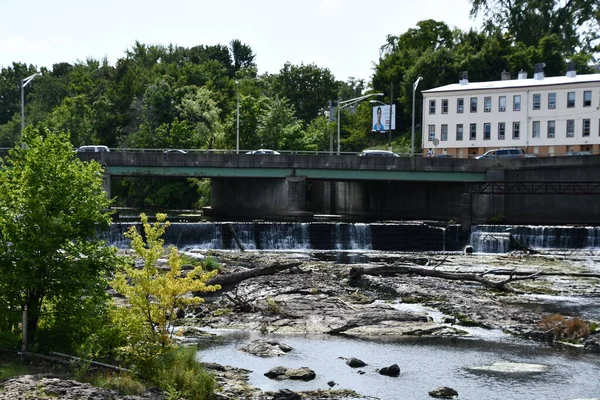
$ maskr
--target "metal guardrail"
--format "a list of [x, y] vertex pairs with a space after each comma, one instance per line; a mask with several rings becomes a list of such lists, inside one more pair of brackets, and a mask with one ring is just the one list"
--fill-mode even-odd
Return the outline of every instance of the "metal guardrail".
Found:
[[563, 195], [600, 195], [600, 182], [596, 182], [582, 181], [578, 182], [556, 181], [555, 182], [549, 181], [521, 181], [517, 182], [497, 181], [490, 181], [486, 182], [466, 182], [467, 192], [475, 194], [510, 194]]
[[[233, 149], [176, 149], [182, 150], [189, 154], [233, 154], [244, 155], [251, 150], [239, 150], [239, 152]], [[552, 157], [575, 156], [585, 156], [600, 155], [600, 151], [577, 151], [579, 152], [549, 153], [527, 153], [529, 157], [535, 158], [538, 157]], [[176, 150], [165, 148], [110, 148], [110, 152], [148, 153], [164, 153], [169, 150]], [[288, 150], [276, 150], [282, 155], [304, 155], [335, 156], [338, 154], [334, 151], [333, 153], [328, 150], [322, 151]], [[414, 157], [422, 158], [421, 157], [436, 159], [473, 159], [479, 155], [458, 155], [436, 154], [430, 157], [425, 153], [415, 153]], [[342, 152], [339, 154], [345, 156], [349, 155], [356, 156], [362, 152]], [[12, 147], [0, 147], [0, 153], [5, 153], [12, 149]], [[395, 153], [402, 157], [411, 157], [410, 153]], [[264, 156], [272, 156], [268, 154], [260, 154]], [[497, 158], [487, 158], [492, 160]], [[170, 154], [179, 154], [175, 152]]]

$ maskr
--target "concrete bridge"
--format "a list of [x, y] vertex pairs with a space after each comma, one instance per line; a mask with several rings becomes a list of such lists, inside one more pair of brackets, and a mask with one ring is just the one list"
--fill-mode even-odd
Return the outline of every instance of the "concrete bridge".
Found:
[[473, 223], [483, 223], [494, 218], [509, 223], [563, 224], [600, 224], [600, 156], [547, 157], [516, 159], [486, 159], [359, 157], [355, 155], [264, 155], [197, 153], [186, 154], [137, 151], [113, 151], [102, 153], [78, 153], [82, 160], [96, 160], [106, 167], [106, 187], [109, 192], [111, 179], [115, 177], [150, 176], [211, 178], [211, 207], [205, 211], [207, 215], [222, 218], [253, 218], [297, 220], [311, 220], [315, 214], [331, 214], [347, 220], [363, 221], [384, 220], [436, 220], [460, 222], [466, 230]]

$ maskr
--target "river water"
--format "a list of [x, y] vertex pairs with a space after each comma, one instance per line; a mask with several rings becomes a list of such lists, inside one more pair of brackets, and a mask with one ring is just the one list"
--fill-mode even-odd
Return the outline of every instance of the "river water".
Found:
[[[327, 383], [332, 380], [338, 384], [334, 388], [352, 389], [365, 396], [371, 396], [384, 400], [407, 400], [432, 399], [427, 393], [438, 386], [449, 386], [458, 391], [460, 400], [517, 400], [600, 398], [600, 358], [596, 355], [584, 354], [578, 351], [567, 352], [500, 334], [489, 337], [455, 338], [409, 338], [363, 339], [314, 335], [308, 336], [262, 335], [256, 332], [221, 332], [221, 340], [210, 342], [198, 354], [202, 361], [219, 363], [252, 370], [249, 383], [264, 390], [276, 391], [285, 388], [295, 391], [330, 388]], [[292, 346], [295, 350], [279, 358], [260, 358], [238, 350], [250, 341], [259, 338], [271, 338]], [[542, 364], [549, 367], [549, 371], [538, 373], [497, 373], [473, 371], [469, 367], [488, 365], [500, 362]], [[263, 374], [279, 364], [289, 368], [308, 367], [316, 372], [317, 378], [311, 382], [279, 381], [267, 378]], [[380, 375], [375, 370], [393, 364], [398, 364], [401, 370], [400, 376], [395, 378]], [[351, 369], [340, 357], [357, 357], [369, 365], [358, 369]], [[359, 374], [360, 369], [366, 374]]]

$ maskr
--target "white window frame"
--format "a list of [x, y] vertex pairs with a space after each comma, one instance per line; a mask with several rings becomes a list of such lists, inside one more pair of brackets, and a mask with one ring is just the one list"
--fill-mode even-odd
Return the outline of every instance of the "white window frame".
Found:
[[550, 138], [555, 138], [556, 130], [556, 122], [553, 120], [549, 120], [547, 123], [547, 137]]
[[428, 126], [428, 141], [433, 141], [435, 138], [435, 126], [436, 125], [432, 124]]
[[498, 140], [504, 140], [505, 138], [505, 131], [506, 127], [505, 126], [505, 122], [499, 122], [498, 125]]
[[515, 121], [512, 125], [513, 125], [513, 139], [520, 139], [520, 123], [519, 121]]
[[505, 112], [506, 110], [506, 96], [499, 96], [499, 102], [498, 111], [501, 112]]
[[541, 125], [540, 121], [533, 121], [532, 124], [532, 138], [540, 138], [541, 129]]
[[[456, 141], [462, 141], [464, 136], [464, 125], [462, 124], [456, 124]], [[459, 134], [459, 130], [460, 132], [460, 137]]]
[[554, 92], [550, 93], [548, 93], [548, 109], [555, 109], [556, 107], [556, 93]]
[[568, 119], [566, 122], [566, 136], [567, 138], [571, 138], [575, 137], [575, 120], [573, 119]]

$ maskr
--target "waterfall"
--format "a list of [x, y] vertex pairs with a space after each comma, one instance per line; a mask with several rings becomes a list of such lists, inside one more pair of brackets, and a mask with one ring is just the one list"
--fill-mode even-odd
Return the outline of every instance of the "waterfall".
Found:
[[335, 235], [334, 237], [335, 249], [340, 250], [372, 250], [372, 239], [370, 225], [362, 223], [351, 224], [341, 223], [337, 223], [335, 226]]
[[600, 248], [600, 227], [556, 226], [534, 226], [496, 225], [479, 225], [472, 228], [470, 243], [473, 247], [475, 252], [490, 253], [498, 253], [510, 251], [510, 235], [512, 235], [516, 241], [525, 246], [535, 249], [567, 249]]

